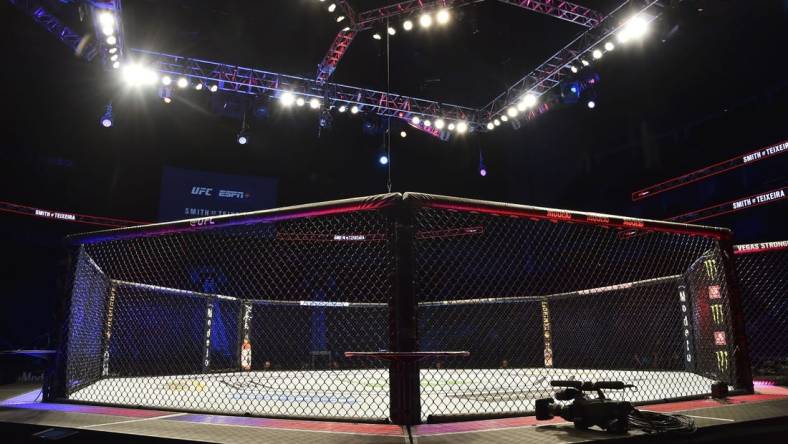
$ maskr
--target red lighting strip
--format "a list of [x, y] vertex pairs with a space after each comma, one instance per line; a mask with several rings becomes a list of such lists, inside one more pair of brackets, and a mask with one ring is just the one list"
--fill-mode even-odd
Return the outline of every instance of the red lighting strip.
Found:
[[674, 222], [692, 223], [753, 207], [769, 204], [786, 199], [788, 196], [788, 187], [783, 187], [774, 190], [743, 198], [726, 202], [672, 217], [666, 220]]
[[783, 142], [768, 146], [752, 152], [744, 154], [668, 180], [634, 192], [631, 200], [636, 201], [687, 185], [701, 180], [769, 158], [788, 152], [788, 140]]
[[87, 215], [78, 213], [52, 210], [45, 209], [7, 202], [0, 201], [0, 211], [32, 217], [68, 222], [85, 224], [106, 227], [117, 228], [149, 224], [149, 222], [145, 222], [97, 216]]

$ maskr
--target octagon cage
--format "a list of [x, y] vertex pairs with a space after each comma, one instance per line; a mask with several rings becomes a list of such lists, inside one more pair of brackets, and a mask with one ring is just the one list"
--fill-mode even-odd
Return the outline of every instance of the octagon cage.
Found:
[[[723, 229], [413, 193], [397, 193], [249, 213], [105, 231], [70, 237], [74, 260], [71, 290], [65, 306], [61, 346], [45, 390], [45, 400], [243, 415], [388, 422], [410, 424], [476, 417], [523, 415], [533, 412], [536, 399], [551, 396], [550, 380], [621, 381], [636, 387], [609, 396], [639, 404], [709, 395], [713, 381], [724, 381], [734, 390], [753, 390], [728, 230]], [[431, 360], [383, 361], [375, 352], [401, 353], [438, 352]]]

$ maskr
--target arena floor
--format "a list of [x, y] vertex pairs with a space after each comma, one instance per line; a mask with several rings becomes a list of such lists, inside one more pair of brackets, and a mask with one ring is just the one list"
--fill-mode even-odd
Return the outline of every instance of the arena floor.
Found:
[[[82, 402], [231, 414], [237, 415], [385, 419], [389, 413], [388, 370], [371, 370], [299, 371], [277, 371], [105, 379], [73, 393], [69, 399]], [[610, 398], [641, 402], [700, 395], [710, 391], [711, 379], [687, 372], [550, 369], [505, 369], [421, 370], [422, 419], [426, 421], [430, 415], [445, 415], [533, 411], [535, 400], [553, 395], [550, 380], [617, 380], [636, 385], [637, 389], [607, 392]]]

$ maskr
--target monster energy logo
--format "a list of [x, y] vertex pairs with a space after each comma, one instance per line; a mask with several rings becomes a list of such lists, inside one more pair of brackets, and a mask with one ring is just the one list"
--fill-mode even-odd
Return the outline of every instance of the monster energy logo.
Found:
[[716, 324], [722, 324], [724, 320], [723, 310], [723, 306], [720, 304], [710, 305], [711, 310], [713, 322]]
[[715, 352], [717, 360], [718, 370], [721, 372], [726, 372], [728, 369], [728, 352], [724, 350], [720, 350]]
[[713, 280], [717, 278], [717, 264], [715, 259], [708, 259], [704, 261], [704, 265], [706, 273], [708, 278]]

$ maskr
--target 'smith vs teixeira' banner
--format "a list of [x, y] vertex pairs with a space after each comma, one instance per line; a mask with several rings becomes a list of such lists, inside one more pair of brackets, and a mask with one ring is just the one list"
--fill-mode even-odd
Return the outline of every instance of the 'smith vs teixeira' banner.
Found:
[[728, 202], [703, 209], [687, 213], [667, 219], [673, 222], [695, 222], [721, 215], [782, 200], [788, 198], [788, 187], [783, 187], [778, 189]]

